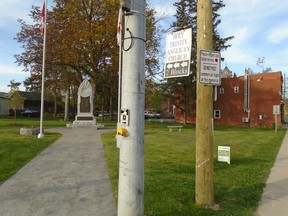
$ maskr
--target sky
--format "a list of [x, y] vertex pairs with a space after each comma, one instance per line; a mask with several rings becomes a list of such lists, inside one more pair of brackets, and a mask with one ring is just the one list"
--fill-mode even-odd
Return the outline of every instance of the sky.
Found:
[[[219, 11], [221, 18], [221, 24], [217, 27], [221, 37], [235, 36], [229, 43], [231, 46], [227, 51], [221, 52], [221, 56], [225, 59], [221, 64], [222, 69], [226, 66], [234, 73], [240, 76], [244, 74], [245, 68], [251, 68], [254, 73], [261, 72], [263, 68], [272, 68], [272, 71], [282, 71], [285, 75], [288, 71], [288, 18], [287, 14], [288, 10], [288, 0], [282, 0], [272, 1], [270, 0], [222, 0], [226, 6]], [[27, 22], [32, 22], [28, 15], [32, 5], [42, 7], [44, 0], [10, 0], [0, 2], [0, 92], [8, 92], [10, 88], [6, 86], [14, 79], [17, 82], [22, 82], [30, 75], [29, 72], [23, 72], [23, 67], [19, 66], [15, 63], [14, 55], [22, 53], [21, 45], [13, 39], [20, 30], [20, 24], [16, 21], [21, 18]], [[147, 0], [148, 4], [156, 9], [159, 14], [165, 14], [168, 18], [161, 22], [164, 28], [169, 27], [173, 20], [173, 16], [176, 12], [176, 8], [172, 4], [178, 0]], [[259, 58], [265, 61], [260, 67], [256, 63]], [[162, 43], [164, 49], [165, 47], [165, 35]], [[22, 85], [21, 90], [25, 90]], [[53, 0], [48, 0], [48, 8], [49, 2]]]
[[[11, 80], [15, 79], [15, 82], [23, 82], [30, 74], [27, 72], [22, 72], [23, 67], [18, 66], [15, 62], [14, 54], [19, 54], [23, 51], [20, 44], [14, 39], [19, 31], [20, 33], [20, 25], [17, 20], [22, 19], [28, 22], [32, 22], [28, 15], [33, 5], [37, 6], [42, 7], [44, 0], [10, 0], [8, 1], [1, 1], [0, 4], [0, 92], [9, 92], [10, 88], [6, 86], [9, 85]], [[21, 86], [21, 90], [25, 90], [23, 86]]]

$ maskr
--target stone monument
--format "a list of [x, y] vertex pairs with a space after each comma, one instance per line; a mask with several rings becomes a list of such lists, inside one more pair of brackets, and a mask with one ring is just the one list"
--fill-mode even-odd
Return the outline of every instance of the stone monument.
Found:
[[80, 85], [78, 91], [77, 110], [77, 117], [76, 115], [75, 120], [73, 123], [73, 127], [86, 126], [95, 126], [96, 128], [96, 120], [93, 114], [93, 92], [92, 87], [90, 83], [86, 78]]

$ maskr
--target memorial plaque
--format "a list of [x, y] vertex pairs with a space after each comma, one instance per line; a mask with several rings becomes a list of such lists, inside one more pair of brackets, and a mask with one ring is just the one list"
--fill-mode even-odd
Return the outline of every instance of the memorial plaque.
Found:
[[96, 120], [93, 114], [93, 90], [91, 85], [89, 81], [85, 79], [80, 85], [78, 91], [77, 111], [77, 117], [76, 115], [75, 120], [73, 123], [73, 127], [84, 126], [95, 126], [96, 124]]
[[90, 112], [90, 98], [89, 96], [87, 97], [80, 97], [80, 111], [81, 113]]

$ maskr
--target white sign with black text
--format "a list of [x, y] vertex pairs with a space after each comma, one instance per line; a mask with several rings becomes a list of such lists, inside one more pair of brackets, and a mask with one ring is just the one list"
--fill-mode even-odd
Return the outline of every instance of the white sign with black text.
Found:
[[221, 56], [219, 51], [200, 50], [200, 74], [199, 81], [201, 84], [214, 85], [220, 85], [221, 83], [220, 68]]
[[192, 39], [192, 29], [190, 28], [188, 29], [187, 29], [167, 34], [166, 39], [166, 50], [165, 59], [164, 78], [171, 78], [176, 77], [189, 76], [190, 70], [191, 53]]

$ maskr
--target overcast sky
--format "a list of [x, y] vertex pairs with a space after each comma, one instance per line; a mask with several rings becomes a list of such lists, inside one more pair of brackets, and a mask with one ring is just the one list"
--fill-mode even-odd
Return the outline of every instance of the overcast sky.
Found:
[[[256, 64], [258, 58], [265, 58], [264, 68], [271, 67], [273, 71], [281, 71], [284, 73], [288, 73], [288, 18], [287, 14], [288, 10], [288, 0], [282, 0], [273, 1], [269, 0], [224, 0], [226, 7], [220, 10], [222, 23], [219, 26], [218, 31], [222, 37], [232, 36], [236, 37], [229, 43], [233, 46], [226, 51], [220, 54], [226, 59], [222, 64], [222, 69], [226, 66], [239, 76], [243, 74], [245, 68], [250, 67], [255, 73], [263, 70]], [[30, 75], [21, 71], [23, 68], [16, 65], [14, 55], [21, 53], [20, 45], [13, 39], [20, 30], [20, 26], [16, 19], [23, 19], [30, 22], [28, 15], [32, 5], [42, 7], [43, 0], [2, 0], [0, 3], [0, 91], [8, 91], [7, 84], [13, 79], [18, 82], [22, 82]], [[173, 6], [174, 0], [147, 0], [148, 4], [153, 7], [161, 14], [165, 13], [170, 19], [165, 20], [165, 25], [169, 26], [177, 9]], [[48, 5], [51, 0], [48, 0]]]

